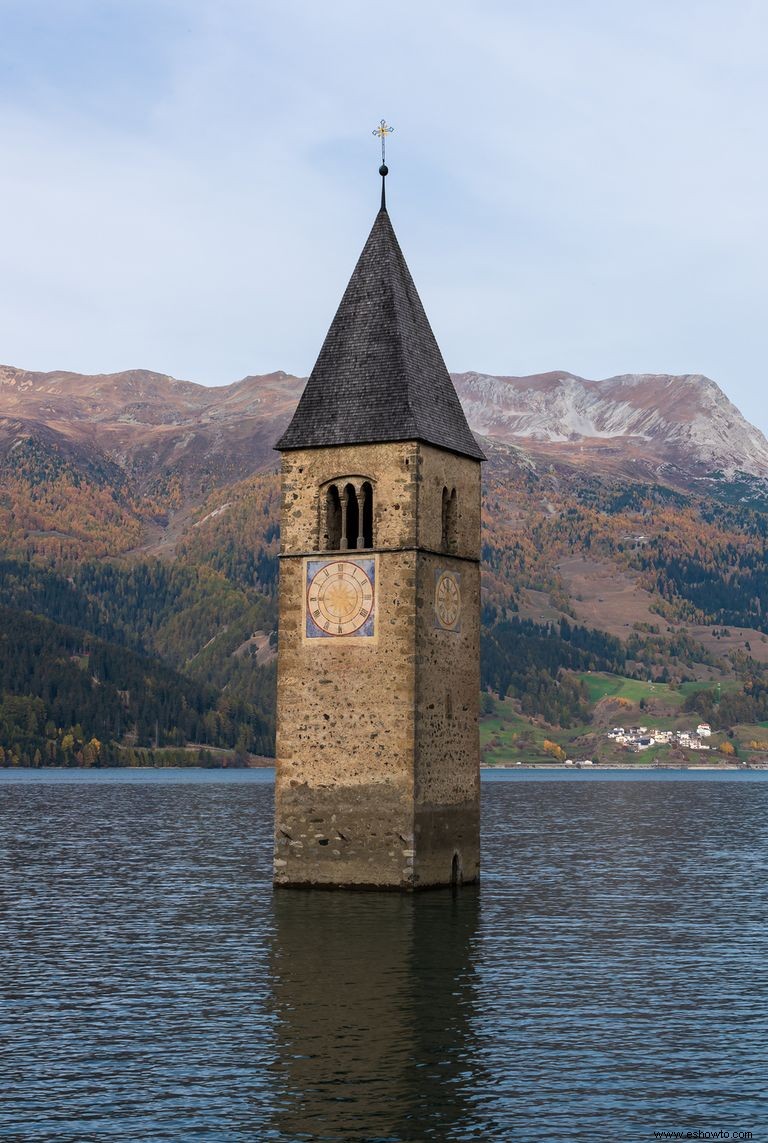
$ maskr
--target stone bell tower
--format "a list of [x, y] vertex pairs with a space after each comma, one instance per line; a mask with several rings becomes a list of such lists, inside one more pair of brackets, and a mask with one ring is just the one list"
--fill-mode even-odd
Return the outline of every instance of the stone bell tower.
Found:
[[276, 446], [282, 454], [282, 479], [275, 850], [275, 885], [413, 890], [476, 880], [479, 872], [479, 758], [480, 462], [485, 458], [472, 435], [393, 230], [382, 192], [382, 204], [290, 425]]

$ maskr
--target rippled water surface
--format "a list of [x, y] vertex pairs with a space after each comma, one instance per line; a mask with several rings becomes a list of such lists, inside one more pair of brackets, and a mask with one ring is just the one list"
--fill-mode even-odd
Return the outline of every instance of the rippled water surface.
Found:
[[384, 1141], [390, 1143], [454, 1140], [653, 1140], [655, 1131], [753, 1131], [753, 1139], [768, 1139], [766, 974], [768, 963], [768, 774], [679, 774], [661, 778], [527, 772], [483, 783], [483, 886], [404, 899], [397, 895], [272, 892], [270, 885], [272, 790], [268, 774], [199, 772], [0, 773], [0, 1137], [16, 1140]]

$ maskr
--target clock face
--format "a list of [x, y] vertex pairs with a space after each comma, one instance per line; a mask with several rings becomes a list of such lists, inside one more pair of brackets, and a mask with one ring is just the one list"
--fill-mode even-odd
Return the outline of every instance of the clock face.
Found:
[[370, 558], [355, 560], [345, 559], [308, 561], [306, 567], [306, 637], [313, 638], [371, 637], [374, 633], [375, 603], [375, 560]]
[[445, 630], [456, 631], [460, 629], [461, 606], [460, 575], [451, 571], [437, 570], [435, 578], [435, 590], [434, 605], [436, 621], [436, 625]]

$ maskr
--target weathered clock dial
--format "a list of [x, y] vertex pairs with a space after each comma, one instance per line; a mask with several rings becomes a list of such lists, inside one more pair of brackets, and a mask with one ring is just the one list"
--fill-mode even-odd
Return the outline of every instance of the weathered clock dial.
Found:
[[450, 571], [440, 571], [436, 577], [434, 605], [437, 624], [445, 630], [458, 630], [460, 624], [461, 606], [460, 575]]
[[337, 559], [329, 561], [309, 561], [307, 565], [307, 618], [306, 633], [308, 638], [366, 637], [372, 635], [375, 603], [375, 564], [373, 559], [346, 560]]

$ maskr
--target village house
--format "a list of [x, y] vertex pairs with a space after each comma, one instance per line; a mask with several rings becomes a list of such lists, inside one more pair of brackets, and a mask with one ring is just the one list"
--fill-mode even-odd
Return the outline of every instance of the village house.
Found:
[[607, 733], [607, 737], [619, 745], [636, 752], [648, 749], [655, 744], [668, 746], [674, 744], [684, 748], [696, 751], [712, 749], [702, 740], [712, 734], [709, 724], [701, 723], [695, 732], [687, 730], [676, 731], [670, 730], [656, 730], [650, 731], [645, 727], [632, 727], [625, 731], [623, 727], [615, 727]]

